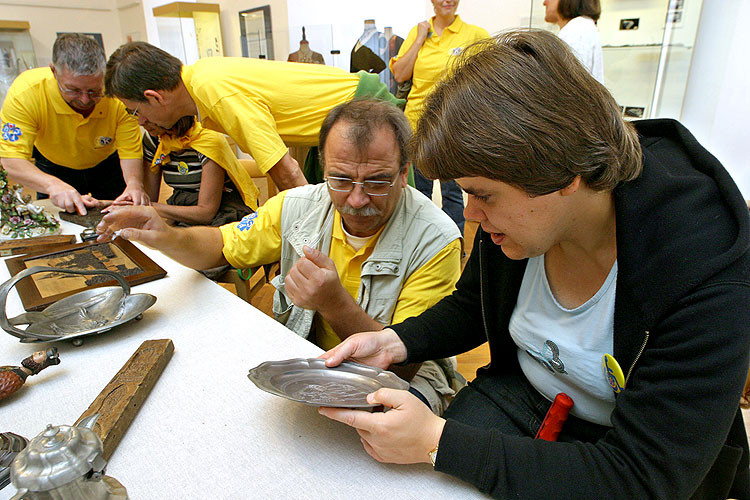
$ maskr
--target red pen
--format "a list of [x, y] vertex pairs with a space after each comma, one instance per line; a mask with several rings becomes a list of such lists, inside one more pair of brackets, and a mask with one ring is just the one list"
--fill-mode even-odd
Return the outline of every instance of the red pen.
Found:
[[557, 394], [544, 419], [534, 439], [541, 439], [549, 441], [556, 441], [564, 423], [568, 416], [570, 410], [574, 404], [572, 399], [566, 394], [561, 392]]

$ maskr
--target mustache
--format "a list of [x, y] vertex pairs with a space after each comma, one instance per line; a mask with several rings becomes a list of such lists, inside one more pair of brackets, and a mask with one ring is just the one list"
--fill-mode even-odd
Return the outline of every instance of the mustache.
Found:
[[378, 216], [382, 214], [382, 212], [376, 208], [371, 206], [367, 206], [359, 208], [355, 208], [348, 205], [345, 205], [339, 209], [340, 213], [345, 215], [364, 216]]

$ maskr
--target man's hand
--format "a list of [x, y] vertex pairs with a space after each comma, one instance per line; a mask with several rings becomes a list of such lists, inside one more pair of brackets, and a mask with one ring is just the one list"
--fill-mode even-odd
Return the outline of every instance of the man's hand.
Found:
[[70, 213], [76, 212], [81, 215], [87, 215], [87, 204], [79, 193], [71, 186], [63, 182], [55, 183], [55, 184], [48, 189], [48, 194], [53, 204], [58, 207]]
[[337, 308], [342, 300], [351, 299], [341, 283], [335, 265], [331, 259], [318, 250], [305, 246], [303, 249], [305, 256], [300, 258], [284, 278], [286, 294], [296, 306], [317, 311], [324, 315]]
[[111, 211], [103, 217], [96, 229], [99, 236], [96, 241], [108, 241], [116, 236], [115, 231], [121, 231], [120, 236], [125, 239], [140, 242], [150, 247], [161, 250], [169, 244], [173, 229], [161, 218], [153, 207], [147, 206], [112, 206]]
[[367, 453], [380, 462], [404, 464], [417, 463], [431, 463], [428, 453], [437, 446], [445, 424], [445, 420], [433, 414], [427, 406], [407, 391], [384, 388], [366, 396], [369, 404], [380, 404], [392, 409], [382, 413], [371, 413], [359, 410], [323, 407], [319, 408], [319, 413], [329, 418], [346, 424], [356, 429]]
[[348, 359], [364, 364], [386, 369], [391, 365], [406, 360], [407, 354], [406, 347], [396, 333], [390, 327], [382, 330], [358, 333], [351, 336], [319, 357], [326, 360], [326, 366], [333, 367]]
[[127, 185], [122, 194], [113, 201], [113, 205], [150, 205], [150, 199], [142, 183], [132, 183]]

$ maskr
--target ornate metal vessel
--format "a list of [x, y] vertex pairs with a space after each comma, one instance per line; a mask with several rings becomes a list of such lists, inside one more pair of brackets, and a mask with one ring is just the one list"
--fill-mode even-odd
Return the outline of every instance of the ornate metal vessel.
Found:
[[[35, 266], [18, 273], [0, 287], [0, 328], [26, 342], [73, 340], [73, 345], [81, 345], [83, 336], [100, 334], [133, 319], [141, 319], [143, 312], [156, 302], [156, 297], [149, 294], [130, 294], [130, 286], [122, 276], [115, 272], [107, 270], [81, 270], [39, 266]], [[40, 272], [51, 272], [82, 275], [103, 274], [109, 276], [117, 281], [120, 286], [93, 288], [82, 291], [53, 303], [42, 312], [27, 312], [10, 319], [7, 318], [6, 309], [7, 295], [14, 285], [22, 279]], [[23, 324], [28, 325], [24, 331], [16, 327]]]
[[128, 498], [126, 490], [120, 482], [105, 474], [106, 462], [102, 456], [103, 445], [96, 433], [92, 430], [99, 414], [83, 419], [77, 426], [60, 425], [56, 426], [48, 425], [45, 431], [34, 438], [15, 458], [10, 468], [11, 481], [18, 491], [11, 500], [124, 500]]

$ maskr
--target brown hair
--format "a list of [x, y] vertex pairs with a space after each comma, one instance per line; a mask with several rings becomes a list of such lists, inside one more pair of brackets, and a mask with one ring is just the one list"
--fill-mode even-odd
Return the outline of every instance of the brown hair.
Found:
[[569, 20], [581, 16], [589, 17], [595, 21], [599, 19], [601, 12], [600, 0], [559, 0], [557, 8], [558, 14], [563, 18]]
[[622, 119], [618, 105], [603, 85], [595, 80], [557, 36], [543, 30], [522, 30], [506, 32], [467, 47], [448, 76], [438, 84], [425, 101], [413, 142], [415, 164], [426, 176], [445, 180], [463, 177], [484, 177], [508, 183], [532, 195], [548, 194], [568, 186], [578, 175], [593, 190], [612, 190], [618, 183], [634, 179], [640, 174], [642, 163], [640, 144], [634, 127]]
[[110, 57], [106, 64], [105, 81], [105, 91], [108, 96], [122, 98], [138, 102], [148, 101], [144, 96], [145, 90], [166, 91], [174, 90], [180, 84], [181, 78], [182, 61], [165, 51], [147, 43], [138, 41], [127, 43], [118, 48]]
[[356, 99], [336, 106], [330, 111], [321, 125], [319, 136], [319, 163], [324, 166], [324, 155], [326, 139], [333, 126], [340, 121], [346, 122], [349, 126], [347, 137], [360, 153], [366, 152], [374, 132], [387, 125], [393, 131], [399, 148], [400, 158], [400, 165], [402, 171], [409, 162], [410, 158], [408, 146], [412, 135], [410, 125], [403, 112], [395, 106], [385, 101], [376, 99]]
[[180, 118], [171, 128], [166, 131], [167, 134], [173, 137], [179, 138], [185, 136], [188, 131], [192, 128], [195, 123], [195, 117], [192, 115], [188, 115]]

